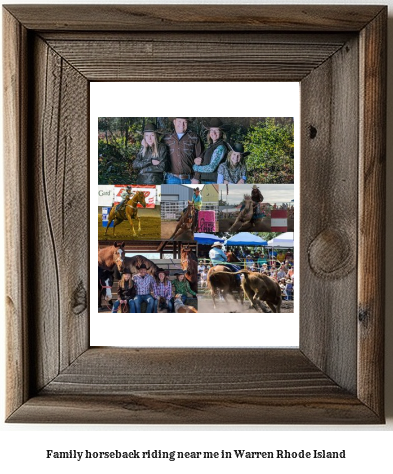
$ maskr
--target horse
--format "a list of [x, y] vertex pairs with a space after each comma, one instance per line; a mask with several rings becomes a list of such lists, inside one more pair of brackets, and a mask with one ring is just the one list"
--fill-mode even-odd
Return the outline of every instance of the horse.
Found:
[[234, 271], [227, 266], [218, 264], [210, 268], [207, 275], [207, 285], [210, 290], [213, 302], [214, 309], [216, 309], [216, 297], [220, 292], [228, 304], [230, 303], [227, 298], [228, 293], [231, 295], [242, 304], [244, 295], [240, 281], [236, 277]]
[[170, 241], [175, 239], [175, 237], [179, 237], [182, 235], [186, 234], [189, 240], [194, 240], [194, 232], [193, 232], [195, 216], [195, 209], [193, 201], [188, 201], [188, 205], [186, 209], [182, 214], [178, 222], [174, 232], [170, 239]]
[[234, 274], [243, 274], [244, 277], [241, 284], [244, 292], [249, 299], [252, 305], [257, 312], [266, 312], [261, 302], [265, 301], [272, 311], [274, 313], [280, 313], [282, 301], [282, 295], [280, 287], [278, 283], [267, 275], [256, 272], [252, 272], [248, 270], [240, 270]]
[[114, 280], [113, 276], [113, 272], [106, 270], [101, 269], [103, 268], [98, 267], [98, 305], [99, 309], [102, 309], [102, 296], [104, 296], [107, 303], [109, 310], [112, 306], [112, 294], [111, 290], [113, 285]]
[[233, 224], [230, 228], [228, 232], [232, 232], [241, 230], [245, 226], [249, 224], [253, 218], [254, 210], [253, 206], [253, 202], [250, 195], [244, 195], [245, 205], [244, 209], [240, 211], [238, 216]]
[[132, 234], [133, 236], [137, 236], [137, 231], [136, 233], [134, 227], [133, 220], [138, 220], [138, 233], [142, 232], [141, 231], [141, 226], [140, 219], [138, 216], [138, 208], [137, 206], [139, 202], [143, 207], [147, 207], [146, 206], [145, 196], [143, 191], [137, 191], [127, 202], [125, 208], [121, 210], [117, 210], [117, 205], [113, 205], [108, 217], [108, 223], [105, 231], [105, 235], [107, 235], [108, 228], [112, 221], [114, 221], [113, 232], [113, 236], [115, 236], [115, 227], [126, 219], [130, 223]]
[[[119, 244], [115, 242], [111, 245], [106, 246], [98, 251], [98, 299], [98, 305], [101, 309], [101, 303], [102, 289], [105, 287], [112, 287], [114, 278], [120, 279], [120, 274], [124, 268], [124, 261], [123, 257], [125, 242]], [[111, 281], [111, 283], [104, 284], [108, 277]]]
[[182, 246], [181, 253], [181, 263], [182, 269], [186, 271], [185, 278], [189, 281], [190, 287], [194, 292], [198, 292], [198, 277], [197, 273], [198, 265], [198, 261], [196, 256], [189, 245], [187, 244]]
[[232, 251], [229, 251], [226, 253], [227, 257], [227, 261], [230, 263], [240, 263], [240, 261]]
[[129, 270], [132, 275], [138, 273], [138, 268], [143, 264], [145, 264], [147, 268], [147, 273], [155, 277], [157, 275], [159, 268], [156, 264], [144, 256], [142, 255], [137, 255], [130, 257], [125, 257], [124, 262], [124, 268]]

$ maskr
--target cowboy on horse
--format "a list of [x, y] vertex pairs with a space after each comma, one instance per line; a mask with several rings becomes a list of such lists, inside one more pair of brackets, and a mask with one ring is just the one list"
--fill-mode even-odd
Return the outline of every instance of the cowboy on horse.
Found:
[[121, 200], [119, 204], [117, 205], [116, 210], [119, 211], [124, 210], [127, 202], [132, 196], [132, 190], [131, 186], [127, 186], [125, 190], [123, 190], [120, 197], [121, 197]]
[[[219, 242], [215, 242], [212, 246], [211, 250], [209, 252], [209, 257], [213, 265], [223, 265], [233, 272], [236, 272], [240, 270], [240, 267], [231, 263], [228, 263], [227, 259], [227, 255], [225, 253], [222, 248], [223, 244]], [[240, 281], [240, 276], [236, 275], [236, 279]]]

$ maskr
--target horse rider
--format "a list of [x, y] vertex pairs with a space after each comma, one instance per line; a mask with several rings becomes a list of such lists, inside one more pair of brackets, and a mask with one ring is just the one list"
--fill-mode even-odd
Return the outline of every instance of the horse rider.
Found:
[[[230, 269], [231, 271], [236, 272], [242, 269], [238, 266], [227, 262], [227, 256], [222, 248], [223, 244], [219, 242], [215, 242], [212, 246], [211, 250], [209, 252], [209, 257], [213, 265], [223, 265]], [[236, 275], [236, 280], [240, 282], [241, 278], [240, 275]]]
[[251, 194], [252, 203], [253, 201], [254, 218], [256, 218], [260, 217], [261, 212], [260, 211], [260, 203], [262, 203], [264, 199], [264, 198], [261, 192], [258, 187], [254, 183]]
[[199, 211], [201, 210], [203, 202], [199, 187], [194, 188], [194, 195], [193, 193], [192, 201], [194, 204], [195, 213], [194, 220], [194, 227], [196, 232], [198, 229], [198, 219]]
[[124, 210], [126, 204], [131, 197], [132, 195], [132, 190], [131, 186], [127, 186], [125, 190], [122, 191], [121, 196], [120, 194], [121, 199], [120, 203], [117, 205], [116, 210], [119, 211]]

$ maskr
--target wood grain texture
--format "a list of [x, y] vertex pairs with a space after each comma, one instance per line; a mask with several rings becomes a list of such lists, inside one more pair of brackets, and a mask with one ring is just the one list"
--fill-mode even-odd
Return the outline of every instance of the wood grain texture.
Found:
[[46, 5], [5, 5], [5, 7], [28, 28], [38, 31], [53, 30], [95, 31], [99, 30], [112, 31], [130, 30], [135, 31], [210, 31], [343, 31], [359, 31], [381, 11], [381, 6], [340, 5], [338, 9], [336, 5], [246, 5], [212, 5], [194, 6], [178, 5], [174, 8], [164, 5], [102, 5], [92, 8], [86, 5], [51, 5], [49, 9]]
[[223, 423], [279, 423], [284, 419], [300, 424], [306, 423], [358, 423], [360, 418], [365, 423], [376, 423], [377, 417], [363, 406], [356, 398], [338, 386], [320, 371], [298, 350], [289, 350], [163, 349], [127, 349], [93, 348], [86, 352], [44, 389], [39, 396], [33, 398], [11, 417], [11, 422], [60, 423], [206, 423], [212, 424]]
[[30, 178], [32, 193], [35, 197], [34, 215], [31, 224], [31, 248], [34, 252], [35, 286], [37, 296], [34, 301], [36, 346], [35, 383], [38, 390], [51, 381], [58, 373], [88, 347], [88, 318], [87, 303], [88, 273], [87, 251], [88, 247], [88, 180], [87, 173], [88, 139], [86, 132], [88, 125], [88, 87], [85, 79], [66, 63], [37, 36], [34, 43], [35, 62], [34, 67], [35, 84], [31, 112], [35, 126], [32, 142], [32, 174]]
[[27, 107], [25, 83], [27, 75], [26, 69], [27, 31], [7, 12], [3, 12], [3, 46], [4, 122], [4, 184], [13, 183], [13, 192], [4, 192], [5, 211], [4, 216], [5, 242], [6, 247], [5, 270], [6, 326], [7, 330], [6, 350], [7, 348], [6, 413], [12, 413], [29, 398], [29, 367], [27, 353], [28, 349], [27, 310], [27, 297], [26, 293], [27, 281], [26, 263], [29, 259], [25, 244], [27, 232], [27, 206], [22, 191], [26, 185], [28, 177], [26, 163], [23, 159], [26, 153], [26, 135], [21, 132]]
[[[378, 78], [386, 78], [387, 37], [386, 32], [387, 11], [385, 10], [369, 25], [363, 30], [360, 36], [361, 59], [360, 68], [360, 134], [359, 189], [358, 264], [359, 268], [358, 285], [358, 373], [359, 397], [363, 402], [377, 413], [383, 414], [384, 340], [385, 281], [381, 277], [385, 272], [384, 264], [385, 248], [386, 142], [386, 81]], [[370, 265], [370, 262], [378, 262], [378, 265]]]
[[[301, 181], [301, 217], [302, 227], [300, 249], [300, 306], [304, 313], [300, 325], [300, 348], [319, 368], [352, 393], [356, 395], [356, 369], [357, 365], [356, 342], [356, 329], [357, 276], [356, 267], [358, 171], [358, 49], [356, 41], [350, 41], [343, 48], [306, 78], [301, 84], [302, 116]], [[323, 89], [324, 95], [315, 93]]]
[[243, 41], [219, 41], [217, 35], [211, 35], [210, 42], [200, 43], [195, 42], [196, 34], [189, 34], [187, 39], [183, 36], [182, 41], [162, 41], [155, 40], [145, 41], [113, 41], [108, 36], [106, 41], [62, 40], [49, 40], [50, 46], [89, 80], [145, 81], [170, 80], [194, 81], [197, 76], [206, 81], [222, 80], [222, 72], [225, 68], [226, 81], [257, 80], [266, 80], [270, 81], [284, 80], [290, 75], [293, 81], [299, 81], [339, 49], [343, 43], [330, 43], [312, 42], [314, 35], [295, 43], [279, 43], [269, 39], [269, 35], [260, 35], [260, 41], [249, 42], [243, 34]]
[[[378, 7], [253, 7], [224, 10], [216, 5], [209, 12], [196, 7], [77, 6], [8, 6], [17, 21], [5, 11], [5, 110], [6, 174], [13, 186], [21, 186], [16, 203], [7, 201], [7, 267], [17, 273], [17, 285], [8, 285], [8, 372], [7, 417], [10, 422], [164, 423], [382, 423], [383, 285], [375, 286], [376, 273], [364, 274], [367, 252], [375, 245], [375, 255], [382, 251], [384, 182], [384, 129], [386, 8]], [[145, 80], [150, 77], [153, 59], [161, 62], [167, 79], [177, 63], [181, 64], [178, 80], [187, 80], [186, 67], [198, 53], [198, 35], [203, 54], [212, 56], [209, 63], [200, 53], [191, 80], [228, 80], [227, 68], [212, 69], [211, 77], [206, 65], [241, 63], [241, 45], [247, 62], [255, 67], [247, 80], [268, 80], [274, 74], [287, 82], [302, 77], [301, 262], [301, 350], [132, 350], [88, 348], [87, 288], [89, 235], [87, 222], [88, 176], [88, 84], [93, 75], [98, 80]], [[101, 70], [105, 62], [98, 62], [98, 41], [105, 52], [109, 74]], [[136, 57], [134, 74], [121, 60], [122, 51], [130, 62]], [[187, 37], [185, 52], [176, 59], [175, 48]], [[277, 47], [279, 65], [265, 46]], [[28, 285], [25, 274], [34, 275], [34, 293]], [[224, 55], [222, 60], [214, 51], [219, 42]], [[295, 45], [287, 57], [282, 45]], [[32, 198], [25, 209], [21, 202], [26, 195]], [[111, 30], [116, 37], [104, 37]], [[244, 45], [247, 34], [253, 40]], [[236, 24], [237, 35], [230, 34]], [[339, 31], [358, 32], [343, 35]]]

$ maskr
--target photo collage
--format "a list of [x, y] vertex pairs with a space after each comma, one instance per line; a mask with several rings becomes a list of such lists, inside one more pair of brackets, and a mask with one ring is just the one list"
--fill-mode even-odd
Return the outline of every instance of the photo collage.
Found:
[[99, 117], [98, 125], [98, 313], [294, 313], [295, 284], [294, 277], [294, 121], [292, 117], [213, 118], [208, 117]]

